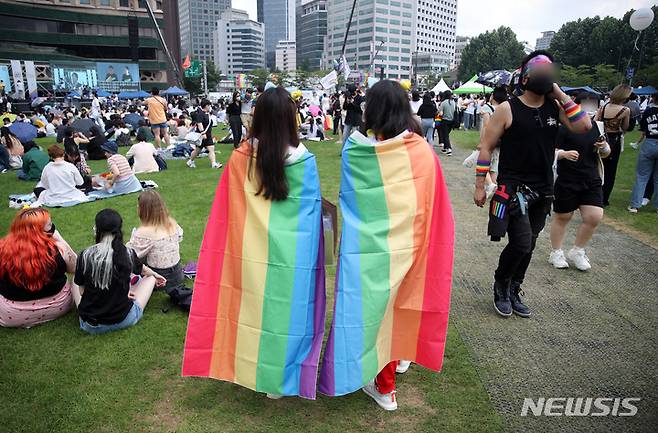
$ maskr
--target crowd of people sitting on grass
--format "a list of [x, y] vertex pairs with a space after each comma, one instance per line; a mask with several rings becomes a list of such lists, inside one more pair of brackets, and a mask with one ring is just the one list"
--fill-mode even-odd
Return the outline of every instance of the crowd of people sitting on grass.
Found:
[[139, 321], [154, 289], [164, 289], [168, 294], [184, 287], [183, 271], [180, 262], [179, 244], [183, 237], [183, 230], [171, 216], [157, 191], [150, 190], [140, 193], [138, 200], [139, 227], [133, 230], [128, 242], [124, 245], [122, 216], [114, 209], [102, 209], [96, 216], [90, 236], [95, 243], [77, 254], [56, 228], [45, 208], [26, 208], [17, 213], [6, 236], [0, 240], [0, 327], [31, 327], [63, 316], [73, 308], [78, 309], [80, 328], [92, 335], [130, 327]]

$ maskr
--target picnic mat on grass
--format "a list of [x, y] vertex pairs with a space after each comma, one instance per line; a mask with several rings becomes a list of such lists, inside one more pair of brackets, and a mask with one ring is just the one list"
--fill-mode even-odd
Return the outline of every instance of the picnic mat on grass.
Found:
[[[17, 209], [21, 209], [26, 206], [30, 206], [37, 200], [33, 192], [28, 194], [9, 194], [9, 208]], [[130, 193], [121, 193], [119, 194], [111, 194], [103, 196], [88, 196], [86, 201], [74, 201], [61, 203], [57, 206], [45, 206], [48, 207], [71, 207], [80, 204], [123, 195], [132, 194]], [[157, 183], [151, 180], [140, 180], [143, 189], [149, 189], [158, 188]]]

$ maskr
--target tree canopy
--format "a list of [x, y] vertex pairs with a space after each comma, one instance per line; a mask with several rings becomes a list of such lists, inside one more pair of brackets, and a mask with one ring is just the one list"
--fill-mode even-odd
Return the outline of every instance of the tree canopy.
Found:
[[517, 39], [516, 34], [508, 27], [502, 26], [490, 32], [488, 31], [474, 38], [467, 44], [462, 53], [461, 60], [458, 71], [458, 76], [460, 80], [465, 81], [469, 79], [475, 74], [479, 72], [485, 72], [490, 70], [501, 69], [513, 70], [519, 67], [524, 55], [524, 50], [523, 46]]
[[[633, 48], [638, 33], [631, 28], [629, 22], [633, 10], [629, 10], [621, 19], [606, 17], [602, 19], [598, 16], [567, 22], [561, 27], [552, 40], [550, 50], [555, 57], [557, 62], [562, 64], [562, 76], [565, 84], [574, 85], [589, 79], [588, 85], [598, 85], [598, 82], [620, 82], [624, 79], [629, 59], [631, 68], [635, 69], [634, 84], [656, 84], [658, 80], [654, 64], [658, 56], [658, 18], [651, 25], [641, 33], [638, 42], [638, 51]], [[654, 14], [658, 16], [658, 6], [653, 6]], [[573, 75], [574, 71], [578, 71], [578, 76]]]

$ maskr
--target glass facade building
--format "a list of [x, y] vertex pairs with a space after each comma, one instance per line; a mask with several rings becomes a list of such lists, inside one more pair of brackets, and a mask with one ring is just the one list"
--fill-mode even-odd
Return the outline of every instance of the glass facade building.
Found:
[[271, 69], [275, 68], [276, 52], [276, 48], [279, 41], [294, 41], [296, 36], [295, 11], [296, 0], [257, 0], [257, 20], [265, 25], [265, 47], [267, 67]]

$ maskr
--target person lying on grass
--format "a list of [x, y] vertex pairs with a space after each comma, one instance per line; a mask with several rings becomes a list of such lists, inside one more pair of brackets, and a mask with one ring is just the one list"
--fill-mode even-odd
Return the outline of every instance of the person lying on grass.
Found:
[[[79, 313], [80, 328], [90, 334], [101, 334], [130, 327], [136, 324], [141, 318], [155, 286], [161, 287], [166, 284], [166, 279], [143, 264], [135, 252], [123, 244], [122, 219], [118, 212], [112, 209], [104, 209], [96, 215], [94, 228], [96, 244], [82, 251], [78, 256], [74, 281], [77, 285], [72, 291], [74, 301]], [[131, 274], [135, 274], [138, 278], [131, 278]]]

